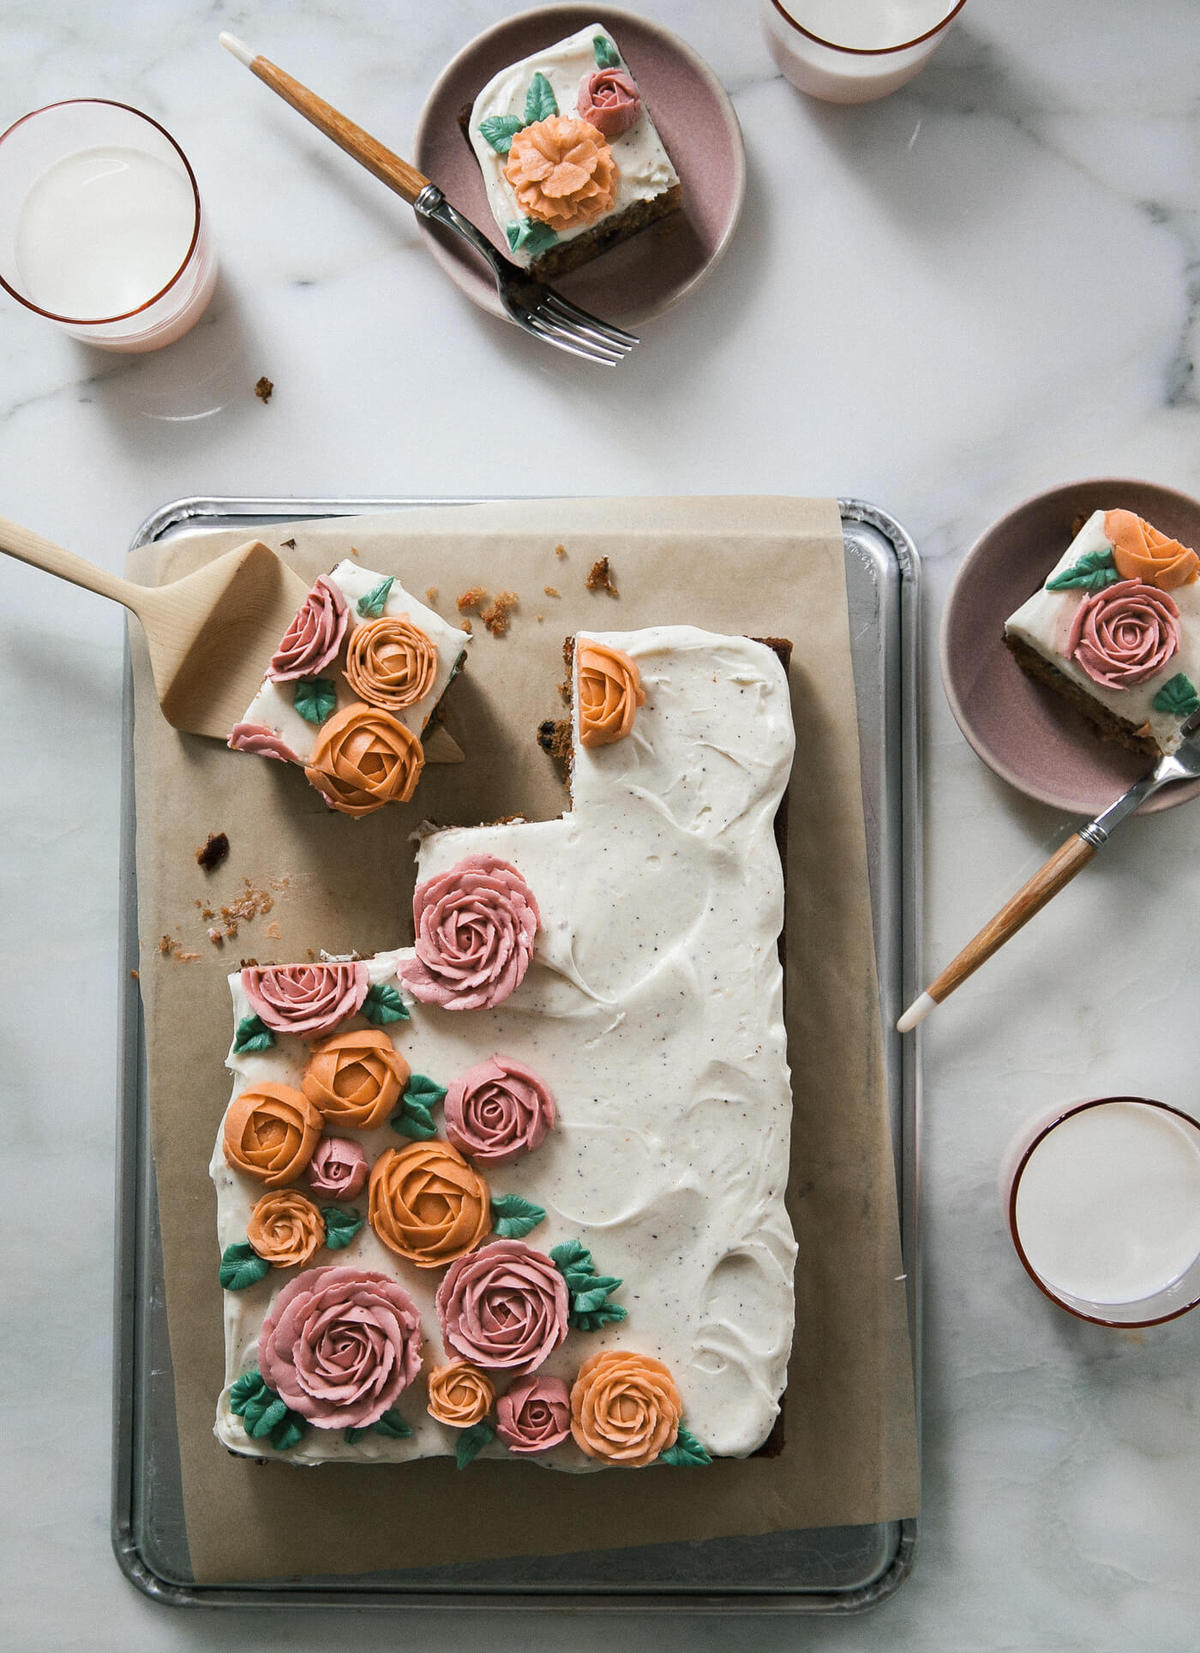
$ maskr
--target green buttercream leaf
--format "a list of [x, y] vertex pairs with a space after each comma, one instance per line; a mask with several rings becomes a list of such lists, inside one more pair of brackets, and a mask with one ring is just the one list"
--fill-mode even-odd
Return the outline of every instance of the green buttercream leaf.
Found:
[[240, 1019], [236, 1030], [233, 1048], [235, 1053], [262, 1051], [274, 1046], [276, 1041], [273, 1032], [265, 1025], [256, 1013]]
[[419, 1102], [427, 1108], [440, 1104], [446, 1096], [447, 1088], [426, 1076], [418, 1073], [411, 1073], [404, 1095], [405, 1102]]
[[606, 1301], [595, 1311], [584, 1313], [576, 1313], [573, 1309], [569, 1314], [569, 1324], [575, 1329], [588, 1333], [600, 1330], [603, 1326], [623, 1321], [628, 1318], [628, 1311], [624, 1306]]
[[247, 1288], [270, 1273], [271, 1265], [254, 1251], [247, 1241], [229, 1245], [222, 1254], [219, 1270], [219, 1281], [224, 1290], [239, 1291]]
[[570, 1294], [568, 1324], [573, 1328], [585, 1331], [594, 1331], [607, 1324], [627, 1319], [627, 1310], [608, 1301], [609, 1294], [623, 1284], [619, 1277], [604, 1276], [597, 1274], [591, 1254], [578, 1240], [569, 1240], [551, 1249], [549, 1255], [566, 1282]]
[[248, 1435], [253, 1439], [267, 1440], [278, 1450], [287, 1450], [301, 1439], [307, 1428], [307, 1423], [300, 1415], [290, 1410], [280, 1396], [268, 1387], [258, 1371], [252, 1369], [234, 1381], [230, 1391], [231, 1410], [242, 1419]]
[[523, 125], [527, 125], [559, 114], [559, 108], [551, 86], [545, 75], [540, 72], [534, 74], [527, 93]]
[[419, 1101], [410, 1100], [406, 1097], [402, 1102], [399, 1110], [391, 1116], [390, 1123], [393, 1129], [400, 1133], [418, 1140], [429, 1140], [437, 1135], [437, 1127], [430, 1109]]
[[354, 1209], [343, 1209], [333, 1205], [320, 1207], [320, 1211], [325, 1223], [326, 1232], [325, 1245], [329, 1250], [340, 1250], [350, 1244], [364, 1226], [364, 1218]]
[[378, 1433], [392, 1439], [403, 1439], [410, 1438], [413, 1434], [413, 1430], [397, 1410], [391, 1409], [381, 1416], [372, 1427]]
[[456, 1447], [456, 1462], [459, 1470], [465, 1469], [473, 1460], [495, 1437], [495, 1429], [486, 1422], [480, 1422], [463, 1431], [459, 1436]]
[[286, 1415], [279, 1425], [273, 1430], [270, 1437], [272, 1446], [281, 1451], [288, 1450], [299, 1443], [307, 1429], [307, 1423], [299, 1414], [286, 1410]]
[[502, 1238], [522, 1238], [544, 1221], [547, 1214], [543, 1208], [517, 1195], [507, 1194], [491, 1199], [491, 1210], [493, 1231]]
[[486, 142], [499, 154], [507, 156], [511, 147], [512, 138], [525, 124], [519, 117], [511, 115], [492, 115], [481, 121], [479, 130]]
[[333, 682], [325, 678], [299, 679], [295, 685], [293, 703], [298, 714], [311, 724], [319, 725], [331, 715], [336, 706], [336, 690]]
[[581, 1263], [585, 1264], [588, 1273], [594, 1272], [589, 1251], [577, 1240], [568, 1240], [552, 1248], [549, 1254], [560, 1272], [566, 1276], [567, 1270]]
[[383, 579], [358, 600], [356, 607], [360, 616], [370, 619], [379, 618], [383, 613], [395, 577], [390, 576]]
[[398, 990], [390, 984], [381, 983], [370, 986], [360, 1009], [363, 1016], [377, 1026], [410, 1020], [410, 1013]]
[[532, 259], [557, 242], [558, 235], [550, 226], [529, 218], [510, 223], [506, 227], [505, 233], [511, 250], [526, 250]]
[[602, 35], [598, 35], [593, 38], [593, 49], [596, 63], [598, 68], [613, 68], [620, 65], [621, 59], [614, 43], [608, 38]]
[[1174, 716], [1184, 721], [1200, 709], [1200, 695], [1186, 674], [1181, 672], [1169, 679], [1156, 693], [1152, 702], [1154, 710]]
[[1114, 564], [1112, 548], [1106, 547], [1102, 550], [1087, 552], [1068, 568], [1046, 581], [1046, 590], [1055, 591], [1076, 588], [1098, 591], [1118, 581], [1121, 577]]
[[705, 1467], [713, 1462], [711, 1455], [701, 1441], [681, 1423], [674, 1444], [658, 1456], [657, 1462], [678, 1467]]

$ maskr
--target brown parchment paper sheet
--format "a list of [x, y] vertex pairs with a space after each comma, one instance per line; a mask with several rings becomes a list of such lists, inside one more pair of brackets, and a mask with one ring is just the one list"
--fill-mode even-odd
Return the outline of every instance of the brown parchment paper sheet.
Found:
[[[463, 765], [427, 767], [415, 800], [356, 822], [328, 811], [297, 768], [231, 753], [213, 741], [176, 734], [159, 715], [139, 638], [134, 641], [138, 898], [149, 1093], [188, 1542], [196, 1583], [388, 1570], [516, 1555], [541, 1555], [902, 1518], [916, 1513], [919, 1498], [911, 1357], [883, 1076], [840, 521], [835, 501], [721, 498], [542, 501], [451, 507], [262, 530], [309, 579], [351, 552], [453, 615], [456, 595], [475, 585], [520, 596], [509, 635], [493, 639], [477, 621], [468, 667], [446, 697], [446, 723], [468, 756]], [[534, 736], [540, 719], [561, 715], [562, 639], [579, 628], [624, 629], [671, 623], [791, 639], [797, 751], [788, 805], [786, 994], [795, 1109], [790, 1200], [800, 1251], [796, 1282], [796, 1333], [785, 1401], [785, 1444], [780, 1455], [669, 1473], [565, 1475], [527, 1464], [478, 1461], [462, 1474], [448, 1458], [395, 1467], [265, 1465], [228, 1454], [210, 1433], [224, 1366], [214, 1198], [206, 1167], [229, 1090], [230, 1005], [225, 976], [244, 959], [301, 960], [309, 949], [370, 951], [411, 942], [412, 830], [426, 816], [443, 824], [561, 814], [566, 794]], [[152, 583], [176, 577], [249, 536], [206, 531], [131, 553], [130, 576]], [[274, 906], [218, 949], [200, 910], [233, 904], [247, 886], [273, 893]], [[229, 860], [207, 875], [193, 853], [216, 830], [229, 834]], [[585, 590], [585, 575], [599, 556], [608, 555], [620, 597]]]

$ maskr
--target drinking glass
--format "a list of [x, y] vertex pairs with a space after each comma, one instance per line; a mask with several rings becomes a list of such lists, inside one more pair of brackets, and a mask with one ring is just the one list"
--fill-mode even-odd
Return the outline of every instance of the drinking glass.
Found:
[[14, 298], [76, 338], [104, 348], [127, 351], [153, 350], [180, 337], [199, 319], [214, 289], [216, 266], [194, 173], [180, 146], [156, 120], [122, 103], [90, 98], [58, 102], [24, 116], [0, 135], [0, 283]]
[[938, 45], [966, 0], [760, 0], [760, 11], [770, 50], [784, 76], [798, 89], [826, 101], [855, 104], [881, 98], [912, 79]]

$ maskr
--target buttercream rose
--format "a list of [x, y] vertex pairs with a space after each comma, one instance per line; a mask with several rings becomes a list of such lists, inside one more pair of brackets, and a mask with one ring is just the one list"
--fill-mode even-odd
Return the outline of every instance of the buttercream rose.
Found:
[[578, 114], [610, 141], [628, 131], [636, 122], [641, 111], [642, 101], [637, 86], [626, 71], [614, 67], [600, 69], [584, 76], [580, 83], [576, 100]]
[[445, 1135], [469, 1159], [490, 1165], [504, 1165], [537, 1148], [555, 1121], [555, 1105], [546, 1083], [529, 1068], [511, 1058], [496, 1055], [470, 1069], [449, 1085], [444, 1103]]
[[347, 654], [346, 675], [355, 693], [366, 703], [393, 712], [401, 711], [419, 701], [431, 692], [437, 671], [437, 649], [431, 639], [406, 616], [382, 616], [360, 626], [351, 635]]
[[369, 984], [367, 968], [361, 961], [244, 968], [240, 981], [253, 1010], [270, 1030], [312, 1039], [331, 1033], [339, 1022], [356, 1013], [365, 999]]
[[628, 735], [632, 728], [637, 708], [644, 704], [645, 696], [636, 662], [622, 652], [598, 642], [581, 640], [576, 648], [580, 741], [586, 747], [612, 744]]
[[571, 1410], [567, 1385], [559, 1378], [538, 1374], [517, 1380], [497, 1402], [497, 1434], [511, 1452], [521, 1455], [539, 1454], [558, 1445], [570, 1435]]
[[317, 1194], [336, 1199], [351, 1199], [365, 1188], [369, 1172], [369, 1166], [362, 1145], [350, 1139], [323, 1135], [314, 1150], [308, 1169], [308, 1179], [311, 1187]]
[[262, 1082], [241, 1093], [228, 1107], [223, 1128], [223, 1153], [228, 1165], [273, 1189], [300, 1178], [310, 1161], [323, 1127], [323, 1116], [301, 1092], [276, 1082]]
[[441, 1267], [476, 1247], [491, 1228], [490, 1195], [486, 1182], [451, 1145], [437, 1138], [383, 1151], [371, 1169], [369, 1189], [369, 1223], [379, 1238], [390, 1250], [423, 1268]]
[[523, 214], [560, 232], [585, 227], [613, 208], [620, 174], [610, 148], [602, 133], [586, 121], [555, 114], [523, 128], [514, 135], [503, 173]]
[[1068, 637], [1066, 653], [1100, 686], [1118, 690], [1136, 686], [1159, 672], [1177, 651], [1179, 640], [1179, 611], [1168, 594], [1134, 579], [1113, 584], [1085, 598], [1074, 614]]
[[1139, 579], [1162, 590], [1170, 590], [1195, 581], [1200, 573], [1200, 559], [1194, 551], [1162, 533], [1130, 510], [1115, 509], [1105, 512], [1105, 534], [1113, 549], [1113, 561], [1119, 573], [1124, 580]]
[[306, 1096], [319, 1108], [330, 1125], [357, 1130], [372, 1130], [385, 1123], [401, 1096], [410, 1076], [410, 1066], [382, 1029], [368, 1028], [330, 1035], [315, 1046], [300, 1085]]
[[300, 759], [275, 731], [264, 725], [242, 722], [233, 727], [227, 743], [230, 748], [287, 762], [299, 763]]
[[300, 1266], [308, 1262], [325, 1241], [326, 1226], [319, 1210], [304, 1194], [292, 1189], [279, 1189], [264, 1194], [253, 1207], [247, 1224], [246, 1239], [259, 1256], [276, 1267]]
[[469, 1362], [491, 1369], [502, 1369], [520, 1376], [535, 1371], [562, 1342], [567, 1334], [569, 1301], [566, 1283], [550, 1258], [517, 1240], [499, 1240], [454, 1262], [437, 1290], [436, 1304], [444, 1342]]
[[680, 1395], [667, 1367], [653, 1358], [623, 1349], [606, 1349], [588, 1359], [581, 1366], [571, 1392], [571, 1431], [578, 1445], [588, 1456], [626, 1467], [642, 1467], [651, 1463], [675, 1443], [682, 1410]]
[[378, 1421], [420, 1370], [422, 1338], [418, 1309], [409, 1294], [384, 1274], [331, 1265], [303, 1273], [285, 1285], [271, 1306], [260, 1334], [259, 1363], [263, 1380], [293, 1409], [319, 1429], [364, 1428]]
[[318, 674], [336, 657], [347, 628], [349, 613], [346, 601], [339, 588], [325, 575], [317, 579], [290, 625], [269, 665], [267, 675], [275, 681], [289, 681]]
[[495, 1396], [494, 1386], [490, 1378], [467, 1362], [457, 1360], [444, 1367], [431, 1371], [428, 1378], [428, 1411], [435, 1420], [452, 1427], [467, 1429], [482, 1421], [491, 1409]]
[[425, 761], [419, 738], [388, 712], [355, 701], [325, 721], [304, 773], [335, 811], [359, 818], [389, 802], [406, 802], [412, 797]]
[[489, 854], [469, 856], [452, 868], [421, 883], [414, 894], [415, 959], [398, 967], [397, 973], [416, 998], [452, 1010], [491, 1008], [507, 998], [523, 979], [531, 959], [540, 917], [532, 892], [514, 866]]

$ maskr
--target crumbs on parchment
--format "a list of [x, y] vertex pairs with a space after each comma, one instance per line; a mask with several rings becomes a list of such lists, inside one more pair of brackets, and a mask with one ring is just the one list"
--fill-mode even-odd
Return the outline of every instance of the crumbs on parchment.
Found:
[[435, 584], [426, 588], [425, 596], [427, 601], [431, 606], [436, 604], [438, 596], [438, 588]]
[[[490, 600], [486, 588], [475, 586], [460, 594], [455, 603], [461, 614], [476, 613], [491, 634], [496, 637], [504, 636], [510, 628], [512, 614], [519, 606], [519, 597], [515, 592], [503, 591]], [[465, 629], [470, 629], [469, 622], [465, 622]]]
[[157, 945], [158, 952], [165, 957], [171, 957], [180, 962], [189, 962], [197, 960], [200, 956], [198, 952], [184, 949], [180, 941], [169, 934], [164, 934]]
[[561, 544], [556, 545], [554, 553], [557, 558], [564, 559], [567, 557], [567, 553], [565, 545]]
[[261, 376], [257, 381], [254, 387], [254, 394], [265, 404], [269, 402], [274, 389], [273, 383], [267, 376]]
[[211, 872], [228, 857], [230, 850], [229, 838], [225, 832], [210, 833], [204, 845], [196, 850], [195, 857], [197, 862], [204, 871]]
[[488, 594], [485, 588], [477, 586], [469, 588], [458, 596], [456, 600], [456, 607], [460, 613], [465, 614], [473, 611], [478, 612], [481, 605], [486, 599]]
[[604, 556], [593, 563], [585, 582], [588, 591], [602, 591], [614, 598], [618, 597], [619, 593], [613, 578], [608, 556]]
[[559, 598], [561, 595], [560, 590], [548, 584], [543, 587], [544, 593], [547, 597]]

